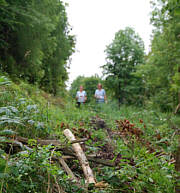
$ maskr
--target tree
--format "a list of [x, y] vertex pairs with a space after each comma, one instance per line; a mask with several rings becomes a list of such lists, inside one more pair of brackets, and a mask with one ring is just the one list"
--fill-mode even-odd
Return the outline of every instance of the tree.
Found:
[[[134, 103], [137, 98], [137, 94], [140, 94], [143, 89], [141, 79], [137, 77], [133, 74], [136, 70], [136, 66], [140, 65], [143, 63], [144, 59], [144, 45], [142, 40], [136, 32], [131, 28], [128, 27], [124, 29], [126, 30], [121, 30], [116, 33], [113, 42], [109, 45], [107, 47], [105, 51], [106, 55], [107, 55], [106, 59], [106, 63], [103, 67], [102, 65], [104, 75], [106, 76], [106, 83], [107, 87], [111, 90], [115, 97], [116, 98], [118, 99], [119, 103], [123, 103], [127, 102], [130, 103]], [[135, 97], [134, 99], [133, 101], [133, 96]]]
[[146, 93], [148, 97], [148, 100], [152, 101], [156, 106], [160, 107], [161, 110], [165, 111], [174, 109], [178, 102], [178, 92], [180, 88], [180, 81], [178, 69], [179, 69], [180, 65], [179, 51], [180, 47], [180, 8], [179, 4], [177, 0], [155, 0], [151, 3], [154, 5], [152, 14], [151, 21], [155, 28], [153, 32], [153, 38], [151, 44], [151, 51], [147, 57], [145, 64], [138, 68], [137, 72], [143, 80], [145, 84], [146, 89]]
[[32, 84], [37, 84], [43, 89], [55, 95], [58, 93], [59, 89], [63, 90], [65, 87], [65, 82], [68, 78], [67, 67], [67, 62], [74, 50], [74, 37], [69, 32], [69, 26], [67, 18], [65, 6], [63, 2], [59, 0], [43, 0], [39, 1], [35, 0], [4, 0], [0, 2], [0, 9], [1, 13], [0, 18], [0, 40], [1, 64], [1, 70], [7, 72], [12, 77], [17, 77], [25, 80]]

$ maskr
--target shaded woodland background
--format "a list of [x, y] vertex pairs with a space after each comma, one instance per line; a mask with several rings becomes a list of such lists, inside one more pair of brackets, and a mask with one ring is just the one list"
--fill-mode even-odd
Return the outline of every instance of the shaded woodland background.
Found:
[[[105, 87], [109, 90], [112, 98], [117, 99], [121, 103], [140, 105], [149, 103], [158, 107], [164, 111], [173, 111], [178, 102], [178, 94], [180, 87], [180, 76], [178, 70], [180, 63], [179, 53], [180, 47], [180, 9], [178, 0], [172, 0], [160, 1], [151, 1], [152, 8], [151, 21], [154, 27], [151, 44], [151, 51], [145, 56], [143, 42], [132, 28], [121, 29], [116, 33], [113, 42], [105, 48], [106, 58], [107, 63], [102, 66], [104, 77], [100, 77], [104, 83]], [[0, 65], [1, 71], [6, 73], [15, 80], [22, 79], [32, 84], [38, 85], [38, 87], [46, 91], [55, 95], [59, 95], [65, 93], [66, 82], [68, 78], [67, 70], [70, 66], [70, 57], [75, 49], [75, 37], [70, 34], [71, 28], [68, 22], [65, 5], [62, 1], [42, 0], [41, 2], [34, 0], [18, 1], [0, 0], [0, 54], [1, 52]]]

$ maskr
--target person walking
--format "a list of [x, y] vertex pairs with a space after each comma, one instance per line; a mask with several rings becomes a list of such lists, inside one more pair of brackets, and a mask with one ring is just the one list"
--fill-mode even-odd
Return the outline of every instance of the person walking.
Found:
[[106, 92], [105, 91], [102, 87], [102, 84], [99, 83], [97, 86], [98, 89], [96, 89], [94, 97], [96, 98], [96, 102], [98, 103], [102, 103], [107, 102]]
[[83, 90], [83, 86], [81, 85], [79, 89], [79, 91], [77, 91], [76, 96], [77, 103], [77, 107], [79, 108], [81, 104], [85, 103], [87, 99], [87, 96], [86, 91]]

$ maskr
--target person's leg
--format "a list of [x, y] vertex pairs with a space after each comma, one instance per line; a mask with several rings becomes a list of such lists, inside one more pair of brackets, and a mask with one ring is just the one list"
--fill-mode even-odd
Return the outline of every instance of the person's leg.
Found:
[[76, 108], [80, 108], [80, 102], [77, 102], [76, 106], [78, 107]]

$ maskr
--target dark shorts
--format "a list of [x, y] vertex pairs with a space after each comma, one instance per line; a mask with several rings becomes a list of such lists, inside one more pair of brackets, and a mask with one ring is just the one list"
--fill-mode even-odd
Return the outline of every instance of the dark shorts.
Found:
[[82, 102], [77, 102], [76, 105], [77, 108], [80, 108], [81, 104], [85, 104]]

